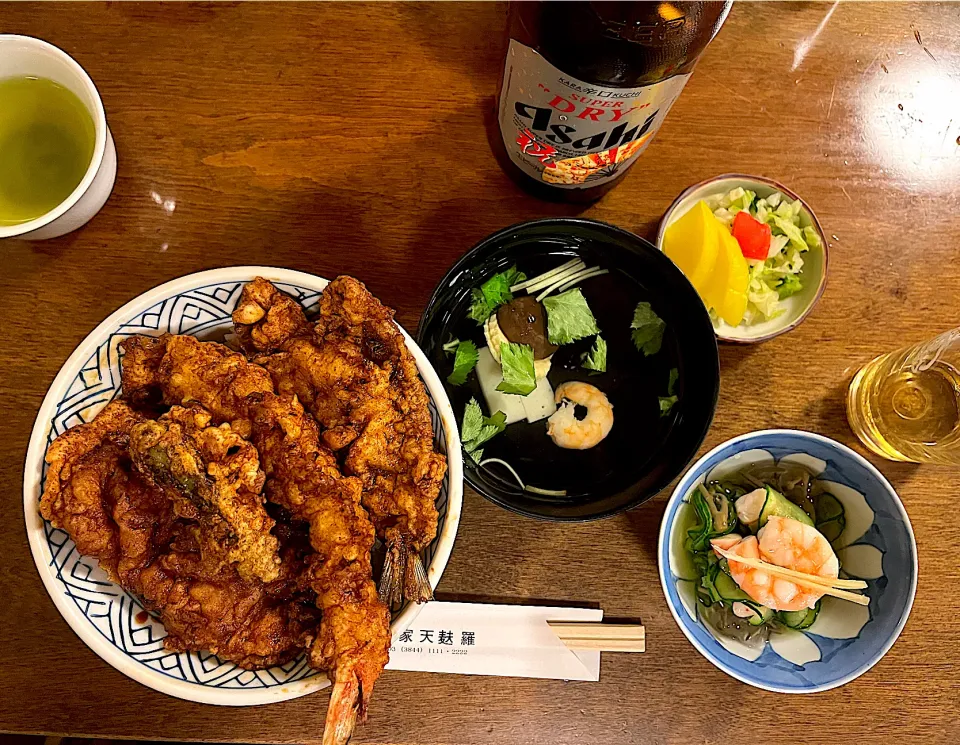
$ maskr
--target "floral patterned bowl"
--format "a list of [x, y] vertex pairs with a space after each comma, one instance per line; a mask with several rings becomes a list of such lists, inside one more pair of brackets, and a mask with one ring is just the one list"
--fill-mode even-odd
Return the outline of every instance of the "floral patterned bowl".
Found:
[[[736, 679], [758, 688], [785, 693], [811, 693], [831, 689], [857, 678], [878, 662], [894, 643], [907, 621], [916, 591], [918, 567], [916, 543], [907, 514], [893, 487], [868, 461], [847, 447], [821, 435], [795, 430], [767, 430], [746, 434], [725, 442], [706, 454], [684, 475], [669, 500], [661, 526], [658, 552], [662, 587], [673, 616], [688, 639], [713, 664]], [[715, 634], [701, 619], [695, 593], [695, 578], [684, 575], [682, 517], [694, 488], [752, 463], [789, 461], [803, 463], [845, 507], [846, 525], [834, 544], [844, 574], [867, 581], [870, 604], [866, 607], [824, 596], [817, 620], [805, 631], [784, 630], [773, 633], [765, 644], [750, 646]]]

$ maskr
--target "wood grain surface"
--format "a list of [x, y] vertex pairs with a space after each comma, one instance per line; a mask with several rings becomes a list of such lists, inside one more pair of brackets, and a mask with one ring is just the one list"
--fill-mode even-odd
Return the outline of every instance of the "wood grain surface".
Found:
[[[716, 418], [703, 450], [734, 435], [765, 427], [807, 428], [860, 448], [845, 422], [842, 392], [851, 369], [876, 355], [957, 325], [960, 296], [960, 106], [960, 6], [947, 4], [738, 3], [653, 143], [624, 182], [600, 203], [586, 209], [542, 203], [517, 190], [497, 166], [486, 140], [500, 72], [505, 9], [501, 4], [98, 4], [0, 3], [0, 32], [40, 36], [73, 54], [99, 86], [118, 149], [119, 175], [110, 201], [88, 226], [59, 240], [0, 243], [0, 397], [0, 481], [4, 517], [0, 524], [0, 731], [200, 741], [307, 742], [319, 739], [328, 696], [324, 693], [281, 704], [236, 710], [188, 703], [147, 690], [99, 660], [68, 628], [44, 590], [28, 550], [22, 517], [22, 466], [29, 433], [45, 390], [76, 344], [116, 307], [160, 282], [197, 270], [235, 264], [273, 264], [325, 275], [356, 274], [413, 329], [435, 283], [457, 257], [485, 235], [514, 222], [543, 216], [585, 214], [651, 237], [664, 210], [684, 187], [721, 172], [757, 173], [780, 179], [811, 202], [831, 240], [830, 276], [823, 300], [800, 329], [760, 346], [721, 348], [722, 384]], [[456, 547], [440, 588], [442, 595], [597, 602], [609, 616], [643, 619], [649, 640], [646, 655], [605, 654], [599, 684], [386, 672], [356, 743], [516, 745], [741, 742], [955, 743], [960, 726], [957, 701], [960, 655], [960, 538], [952, 518], [960, 469], [892, 464], [870, 457], [897, 487], [911, 516], [919, 544], [921, 573], [914, 611], [898, 643], [872, 671], [838, 690], [807, 696], [775, 695], [740, 684], [713, 667], [684, 638], [664, 605], [654, 551], [667, 492], [638, 510], [585, 526], [539, 523], [509, 514], [468, 491]]]

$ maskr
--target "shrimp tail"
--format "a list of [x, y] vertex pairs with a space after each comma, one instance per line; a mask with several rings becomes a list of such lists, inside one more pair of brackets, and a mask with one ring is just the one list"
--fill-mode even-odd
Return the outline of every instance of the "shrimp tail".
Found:
[[422, 603], [433, 599], [433, 594], [423, 561], [419, 553], [412, 550], [407, 539], [401, 534], [396, 534], [387, 540], [387, 549], [380, 581], [378, 587], [378, 595], [381, 601], [389, 607], [395, 607], [405, 599], [417, 603]]
[[399, 605], [403, 599], [405, 569], [408, 559], [406, 542], [400, 534], [387, 541], [386, 554], [380, 581], [378, 587], [379, 600], [389, 608]]
[[363, 698], [360, 681], [357, 675], [351, 673], [346, 680], [339, 680], [335, 683], [328, 707], [322, 741], [322, 745], [345, 745], [350, 740], [359, 715], [362, 715], [363, 703]]
[[409, 552], [407, 557], [406, 570], [404, 582], [404, 593], [408, 599], [417, 603], [421, 603], [433, 600], [433, 592], [420, 554], [416, 552]]

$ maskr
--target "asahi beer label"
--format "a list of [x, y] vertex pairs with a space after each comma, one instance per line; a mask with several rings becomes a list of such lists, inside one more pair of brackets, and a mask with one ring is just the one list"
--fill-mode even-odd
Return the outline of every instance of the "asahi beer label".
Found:
[[531, 177], [564, 188], [588, 188], [613, 180], [644, 150], [684, 86], [690, 75], [678, 75], [659, 83], [637, 88], [612, 88], [593, 85], [567, 75], [544, 59], [539, 53], [512, 39], [507, 54], [500, 100], [499, 124], [507, 151], [512, 161]]

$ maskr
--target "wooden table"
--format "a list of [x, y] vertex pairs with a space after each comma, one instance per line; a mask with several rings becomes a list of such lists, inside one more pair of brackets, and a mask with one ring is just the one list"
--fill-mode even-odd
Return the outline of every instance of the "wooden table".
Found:
[[[588, 209], [542, 203], [518, 191], [497, 166], [485, 139], [501, 67], [502, 5], [223, 4], [0, 5], [0, 31], [40, 36], [76, 55], [102, 93], [119, 154], [119, 175], [110, 202], [86, 228], [59, 240], [2, 243], [0, 374], [3, 521], [0, 525], [0, 731], [192, 740], [307, 742], [320, 737], [326, 693], [272, 706], [237, 710], [186, 703], [148, 690], [103, 663], [70, 630], [46, 595], [28, 551], [21, 514], [21, 467], [30, 430], [45, 390], [75, 345], [117, 306], [161, 282], [197, 270], [235, 264], [273, 264], [330, 276], [343, 272], [361, 277], [413, 329], [433, 287], [453, 261], [480, 238], [508, 224], [542, 216], [584, 214], [651, 236], [667, 204], [687, 185], [721, 172], [758, 173], [781, 179], [813, 204], [832, 242], [829, 284], [815, 312], [798, 330], [758, 347], [722, 347], [722, 386], [716, 418], [703, 450], [742, 432], [768, 427], [806, 428], [857, 446], [843, 416], [844, 378], [853, 365], [956, 324], [960, 287], [960, 106], [960, 6], [820, 3], [738, 4], [650, 148], [622, 185]], [[446, 594], [599, 602], [609, 616], [643, 617], [649, 640], [646, 655], [604, 655], [600, 684], [387, 672], [376, 690], [369, 723], [358, 731], [356, 743], [590, 744], [740, 742], [948, 742], [960, 728], [956, 699], [960, 650], [960, 539], [954, 526], [960, 469], [891, 464], [871, 457], [900, 491], [916, 530], [922, 574], [913, 614], [899, 642], [872, 671], [841, 689], [809, 696], [774, 695], [740, 684], [713, 667], [682, 636], [663, 601], [654, 552], [666, 493], [634, 512], [589, 525], [562, 525], [522, 520], [467, 492], [457, 545], [439, 590]]]

